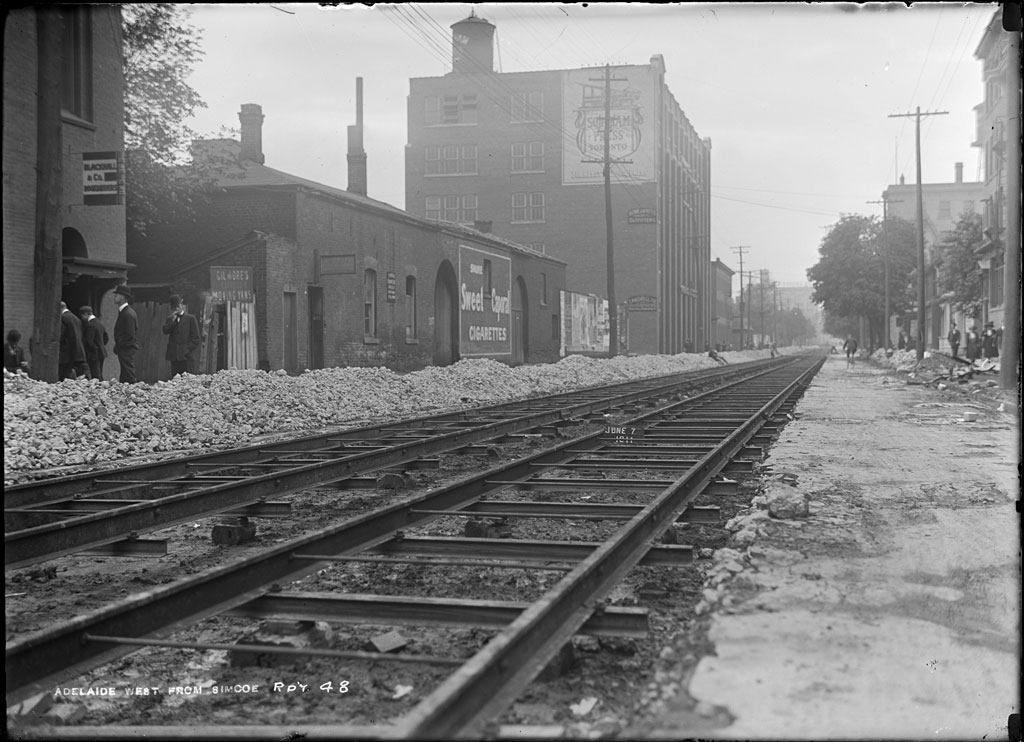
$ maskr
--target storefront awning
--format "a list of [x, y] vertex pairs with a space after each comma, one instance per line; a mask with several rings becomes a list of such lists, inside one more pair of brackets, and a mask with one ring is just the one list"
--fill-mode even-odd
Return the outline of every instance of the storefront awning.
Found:
[[77, 257], [65, 257], [62, 261], [64, 274], [72, 280], [82, 276], [88, 276], [97, 278], [126, 279], [128, 271], [136, 266], [132, 264], [110, 261], [106, 261]]

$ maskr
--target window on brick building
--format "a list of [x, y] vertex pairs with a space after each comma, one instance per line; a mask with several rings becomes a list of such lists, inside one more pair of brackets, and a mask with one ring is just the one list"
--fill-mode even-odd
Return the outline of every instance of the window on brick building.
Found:
[[406, 339], [409, 340], [417, 338], [417, 317], [416, 294], [416, 277], [407, 275], [405, 292], [406, 296]]
[[512, 222], [528, 223], [545, 222], [545, 195], [542, 191], [532, 193], [513, 193]]
[[425, 175], [429, 176], [444, 175], [460, 175], [477, 174], [477, 145], [449, 145], [447, 146], [426, 146], [425, 151]]
[[363, 298], [364, 337], [374, 338], [377, 337], [377, 319], [376, 315], [377, 301], [377, 280], [376, 271], [371, 269], [364, 270]]
[[425, 101], [425, 125], [430, 126], [469, 124], [474, 124], [478, 123], [477, 108], [477, 98], [475, 94], [449, 94], [441, 96], [426, 96]]
[[1004, 299], [1003, 283], [1004, 277], [1004, 261], [1003, 257], [998, 256], [992, 259], [992, 265], [989, 274], [990, 281], [989, 298], [989, 308], [1002, 307]]
[[454, 195], [434, 196], [426, 197], [424, 214], [427, 219], [443, 220], [470, 225], [477, 220], [478, 199], [475, 194], [463, 195]]
[[532, 91], [528, 92], [514, 92], [511, 97], [510, 118], [511, 123], [536, 122], [543, 121], [543, 111], [544, 97], [542, 91]]
[[63, 19], [63, 56], [61, 93], [63, 110], [83, 120], [91, 121], [93, 116], [92, 85], [93, 63], [93, 46], [90, 9], [87, 5], [64, 7], [61, 12]]
[[544, 172], [544, 142], [526, 142], [524, 143], [515, 143], [511, 144], [512, 172]]
[[547, 306], [547, 281], [545, 273], [540, 273], [540, 306]]

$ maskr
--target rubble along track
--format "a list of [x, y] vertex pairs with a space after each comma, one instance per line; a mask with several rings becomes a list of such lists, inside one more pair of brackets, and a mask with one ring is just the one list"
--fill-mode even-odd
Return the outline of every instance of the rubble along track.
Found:
[[424, 463], [425, 457], [454, 452], [539, 429], [552, 431], [575, 420], [633, 408], [661, 397], [668, 399], [739, 378], [780, 361], [758, 361], [647, 379], [351, 429], [340, 430], [208, 454], [187, 456], [4, 487], [5, 570], [17, 569], [86, 550], [113, 556], [161, 556], [166, 553], [166, 541], [138, 536], [194, 519], [219, 514], [243, 517], [285, 517], [289, 512], [288, 502], [271, 500], [309, 487], [346, 480], [345, 487], [372, 486], [376, 479], [359, 481], [360, 475]]
[[[729, 485], [719, 477], [783, 424], [824, 358], [796, 358], [726, 387], [656, 408], [611, 431], [587, 435], [280, 546], [246, 562], [216, 568], [13, 642], [6, 648], [9, 704], [145, 645], [211, 649], [210, 644], [164, 641], [176, 630], [212, 615], [381, 624], [404, 619], [479, 626], [487, 609], [502, 613], [485, 620], [507, 623], [489, 642], [395, 723], [377, 726], [85, 727], [44, 730], [47, 737], [108, 739], [144, 735], [148, 738], [252, 738], [309, 737], [452, 738], [478, 735], [485, 724], [506, 708], [575, 633], [625, 633], [643, 631], [643, 609], [606, 608], [600, 600], [637, 564], [682, 565], [690, 560], [688, 547], [653, 544], [676, 520], [686, 520], [690, 503], [703, 491]], [[391, 560], [428, 564], [439, 555], [487, 565], [498, 559], [515, 561], [518, 568], [551, 568], [555, 562], [567, 564], [564, 577], [530, 606], [493, 604], [497, 602], [396, 599], [392, 597], [285, 592], [276, 587], [334, 561]], [[404, 537], [406, 529], [441, 519], [483, 513], [506, 513], [510, 503], [495, 503], [485, 496], [505, 490], [588, 490], [603, 486], [615, 491], [650, 491], [650, 502], [605, 515], [564, 504], [561, 513], [544, 512], [543, 503], [518, 502], [519, 515], [545, 517], [628, 517], [604, 543], [522, 541], [485, 538], [439, 539]], [[353, 660], [439, 662], [442, 658], [306, 649], [297, 652]], [[579, 478], [577, 474], [615, 470], [616, 479]], [[274, 651], [259, 647], [233, 646], [233, 650]]]

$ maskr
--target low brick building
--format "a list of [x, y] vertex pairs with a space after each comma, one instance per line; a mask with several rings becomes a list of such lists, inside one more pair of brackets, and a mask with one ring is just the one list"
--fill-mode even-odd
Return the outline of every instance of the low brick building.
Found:
[[[344, 191], [266, 167], [261, 143], [262, 109], [249, 103], [241, 108], [241, 139], [198, 142], [195, 157], [216, 155], [236, 164], [222, 173], [219, 193], [193, 223], [155, 230], [140, 244], [130, 246], [130, 257], [138, 266], [138, 281], [154, 300], [173, 292], [181, 293], [205, 323], [207, 371], [233, 365], [299, 371], [329, 366], [382, 365], [401, 370], [452, 362], [464, 357], [485, 356], [511, 363], [557, 361], [559, 342], [558, 292], [565, 288], [565, 263], [477, 228], [416, 217], [365, 195], [365, 158], [358, 143], [350, 146], [349, 189]], [[251, 312], [252, 326], [242, 319], [235, 327], [251, 334], [253, 353], [237, 348], [233, 364], [225, 351], [235, 341], [219, 336], [232, 327], [227, 300], [241, 313]], [[159, 378], [163, 369], [145, 374]]]

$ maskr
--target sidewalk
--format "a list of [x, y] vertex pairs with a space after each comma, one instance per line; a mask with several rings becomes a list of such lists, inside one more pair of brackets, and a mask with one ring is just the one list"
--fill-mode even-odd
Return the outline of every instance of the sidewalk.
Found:
[[[831, 356], [797, 407], [797, 417], [770, 452], [771, 481], [766, 499], [802, 493], [809, 501], [809, 515], [787, 519], [770, 518], [764, 504], [730, 523], [737, 554], [717, 554], [704, 595], [714, 653], [701, 659], [688, 686], [697, 710], [667, 712], [650, 735], [658, 738], [821, 739], [915, 739], [1006, 740], [1008, 715], [1019, 711], [1021, 572], [1019, 518], [1015, 513], [1019, 432], [1012, 416], [972, 406], [969, 397], [953, 403], [933, 391], [906, 385], [899, 377], [862, 361], [849, 370], [843, 357]], [[977, 422], [964, 422], [964, 411], [980, 412]], [[784, 473], [797, 475], [795, 487], [781, 480]]]

